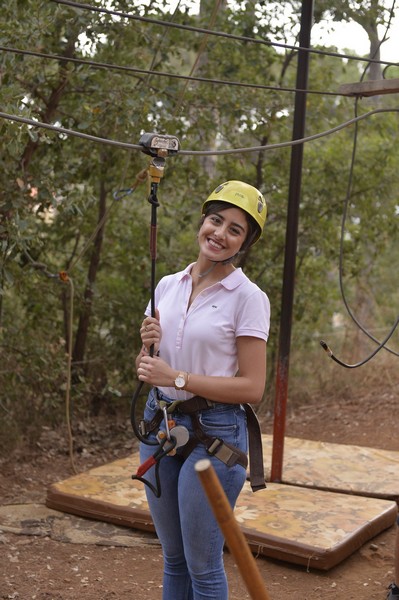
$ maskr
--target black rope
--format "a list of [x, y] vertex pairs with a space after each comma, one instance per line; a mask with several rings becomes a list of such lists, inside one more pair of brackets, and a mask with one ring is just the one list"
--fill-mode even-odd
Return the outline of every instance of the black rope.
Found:
[[[343, 269], [344, 239], [345, 227], [350, 197], [351, 197], [353, 181], [353, 174], [357, 147], [358, 131], [358, 121], [356, 120], [353, 140], [353, 144], [350, 168], [341, 226], [339, 261], [339, 284], [342, 300], [349, 316], [356, 325], [366, 336], [377, 344], [377, 348], [368, 356], [363, 360], [353, 364], [349, 364], [337, 358], [331, 349], [325, 341], [321, 340], [320, 344], [330, 357], [341, 366], [351, 369], [361, 367], [370, 360], [382, 349], [398, 357], [399, 353], [386, 346], [387, 343], [395, 331], [399, 322], [399, 315], [384, 340], [381, 342], [370, 333], [360, 322], [355, 316], [348, 303], [345, 292], [343, 281]], [[384, 35], [375, 52], [377, 53], [381, 45], [386, 38], [391, 22], [396, 2], [396, 0], [393, 0], [388, 23]], [[360, 98], [356, 97], [354, 106], [355, 118], [358, 117], [357, 109]], [[359, 81], [363, 81], [368, 67], [366, 66]]]
[[320, 344], [322, 347], [332, 359], [341, 366], [350, 369], [357, 368], [364, 365], [376, 355], [381, 349], [385, 348], [386, 344], [392, 336], [396, 329], [399, 323], [399, 316], [398, 316], [393, 326], [385, 338], [381, 342], [373, 352], [363, 360], [353, 364], [349, 364], [337, 358], [332, 351], [325, 341], [321, 340]]
[[[137, 480], [143, 483], [148, 486], [158, 499], [161, 495], [161, 485], [159, 472], [160, 464], [160, 460], [165, 457], [176, 447], [177, 441], [175, 437], [172, 435], [170, 440], [166, 437], [159, 443], [159, 447], [154, 453], [150, 459], [148, 459], [149, 463], [149, 468], [154, 465], [155, 485], [146, 479], [141, 475], [136, 474], [131, 476], [133, 480]], [[167, 449], [165, 449], [165, 445], [167, 445]]]
[[[155, 296], [156, 274], [157, 244], [157, 209], [159, 205], [157, 194], [158, 183], [152, 182], [148, 200], [151, 205], [151, 217], [150, 240], [151, 274], [150, 289], [151, 299], [150, 297], [151, 316], [155, 318]], [[138, 440], [147, 445], [158, 445], [157, 441], [152, 442], [142, 434], [137, 424], [136, 413], [138, 400], [144, 383], [139, 381], [131, 401], [130, 418], [133, 430]], [[151, 345], [149, 353], [151, 357], [154, 355], [154, 345]]]

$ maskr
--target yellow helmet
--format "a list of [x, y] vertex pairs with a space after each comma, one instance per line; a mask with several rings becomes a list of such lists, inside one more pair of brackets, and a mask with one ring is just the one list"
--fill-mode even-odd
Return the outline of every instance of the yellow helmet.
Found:
[[202, 212], [204, 213], [208, 204], [214, 201], [222, 201], [238, 207], [247, 213], [256, 223], [258, 227], [257, 233], [251, 241], [251, 244], [255, 243], [259, 238], [263, 230], [266, 220], [267, 212], [267, 208], [265, 200], [262, 194], [253, 186], [241, 181], [236, 180], [232, 180], [221, 184], [211, 193], [202, 206]]

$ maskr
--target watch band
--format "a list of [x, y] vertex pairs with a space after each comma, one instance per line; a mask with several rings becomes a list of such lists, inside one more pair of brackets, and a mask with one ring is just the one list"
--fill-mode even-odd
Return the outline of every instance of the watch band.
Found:
[[174, 381], [174, 385], [175, 389], [179, 390], [183, 390], [187, 387], [190, 375], [188, 372], [184, 372], [180, 371]]

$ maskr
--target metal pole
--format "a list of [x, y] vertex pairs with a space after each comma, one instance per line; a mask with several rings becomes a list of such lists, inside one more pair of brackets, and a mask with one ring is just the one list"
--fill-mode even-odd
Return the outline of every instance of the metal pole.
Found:
[[[282, 477], [286, 411], [288, 384], [289, 360], [294, 292], [298, 225], [303, 154], [303, 144], [292, 145], [286, 233], [285, 255], [280, 324], [279, 347], [277, 359], [272, 457], [271, 476], [271, 481], [281, 481]], [[295, 95], [295, 104], [293, 130], [293, 141], [304, 137], [306, 113], [306, 93], [308, 82], [309, 52], [305, 50], [298, 50], [298, 61], [296, 87], [297, 91]], [[309, 48], [313, 13], [313, 0], [303, 0], [302, 4], [301, 21], [299, 44], [301, 48]]]

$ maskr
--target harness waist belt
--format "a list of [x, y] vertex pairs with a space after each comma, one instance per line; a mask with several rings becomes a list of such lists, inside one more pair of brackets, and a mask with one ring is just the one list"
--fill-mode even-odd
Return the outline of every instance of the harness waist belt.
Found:
[[[160, 400], [160, 405], [166, 404], [168, 413], [179, 412], [190, 415], [193, 425], [195, 438], [190, 438], [189, 442], [181, 449], [181, 453], [184, 458], [188, 456], [197, 444], [201, 442], [205, 445], [208, 454], [217, 458], [228, 466], [239, 464], [245, 468], [249, 465], [246, 454], [234, 446], [225, 442], [221, 439], [209, 436], [202, 429], [198, 416], [199, 411], [212, 409], [218, 404], [200, 396], [194, 396], [187, 400], [168, 403]], [[250, 465], [250, 482], [253, 492], [266, 488], [264, 472], [261, 432], [258, 419], [252, 407], [248, 404], [243, 404], [247, 419]], [[163, 418], [163, 412], [160, 408], [150, 422], [141, 420], [140, 431], [143, 436], [148, 434], [158, 428]]]

